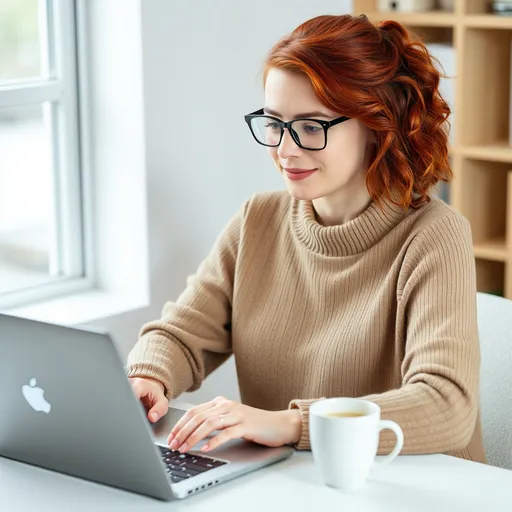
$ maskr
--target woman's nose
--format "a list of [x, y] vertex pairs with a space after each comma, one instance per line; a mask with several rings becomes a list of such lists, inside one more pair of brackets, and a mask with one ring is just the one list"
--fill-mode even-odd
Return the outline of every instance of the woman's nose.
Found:
[[298, 156], [301, 152], [301, 148], [297, 144], [291, 135], [288, 129], [285, 129], [283, 135], [282, 139], [277, 151], [278, 155], [283, 159], [294, 156]]

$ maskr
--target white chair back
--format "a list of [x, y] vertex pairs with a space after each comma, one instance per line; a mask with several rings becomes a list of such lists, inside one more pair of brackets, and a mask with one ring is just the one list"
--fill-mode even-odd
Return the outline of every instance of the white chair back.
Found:
[[482, 425], [484, 444], [489, 464], [512, 470], [512, 301], [499, 297], [482, 293], [477, 293], [478, 321], [482, 363], [481, 361], [480, 400]]

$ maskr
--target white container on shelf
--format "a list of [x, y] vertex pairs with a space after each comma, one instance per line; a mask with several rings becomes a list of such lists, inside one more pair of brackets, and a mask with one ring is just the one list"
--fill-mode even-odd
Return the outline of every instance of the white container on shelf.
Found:
[[512, 15], [512, 0], [496, 0], [491, 2], [491, 12], [497, 15], [501, 15], [508, 16]]
[[435, 0], [378, 0], [377, 8], [379, 11], [383, 11], [390, 12], [388, 11], [399, 12], [417, 12], [431, 10], [435, 9]]
[[[440, 94], [447, 103], [451, 110], [451, 114], [449, 120], [451, 127], [449, 135], [449, 142], [452, 147], [454, 145], [455, 117], [454, 113], [455, 97], [456, 53], [452, 45], [444, 43], [430, 43], [426, 45], [431, 55], [439, 61], [442, 67], [439, 70], [448, 77], [446, 78], [441, 77], [439, 88]], [[435, 63], [437, 68], [437, 63]]]

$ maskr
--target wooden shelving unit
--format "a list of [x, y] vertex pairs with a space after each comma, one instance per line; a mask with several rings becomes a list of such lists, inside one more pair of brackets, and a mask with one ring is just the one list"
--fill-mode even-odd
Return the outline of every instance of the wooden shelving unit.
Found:
[[477, 271], [478, 290], [499, 294], [512, 299], [512, 147], [509, 143], [509, 121], [511, 81], [511, 63], [512, 17], [501, 16], [490, 13], [489, 0], [455, 0], [454, 12], [436, 11], [413, 13], [381, 12], [377, 10], [377, 0], [354, 0], [354, 14], [366, 14], [372, 22], [377, 23], [383, 20], [392, 19], [403, 23], [426, 42], [451, 42], [456, 53], [457, 69], [455, 81], [454, 130], [455, 139], [450, 153], [454, 176], [450, 192], [450, 203], [471, 222]]

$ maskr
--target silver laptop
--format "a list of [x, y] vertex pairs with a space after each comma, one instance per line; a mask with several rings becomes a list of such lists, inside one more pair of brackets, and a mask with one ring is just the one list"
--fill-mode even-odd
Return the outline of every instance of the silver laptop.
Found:
[[199, 451], [200, 443], [188, 454], [168, 451], [166, 440], [172, 427], [185, 411], [171, 407], [168, 414], [154, 425], [150, 425], [143, 407], [136, 398], [126, 377], [124, 366], [108, 333], [55, 325], [0, 314], [0, 456], [130, 491], [166, 500], [186, 497], [288, 457], [294, 452], [291, 447], [269, 448], [238, 440], [212, 451], [206, 456]]

